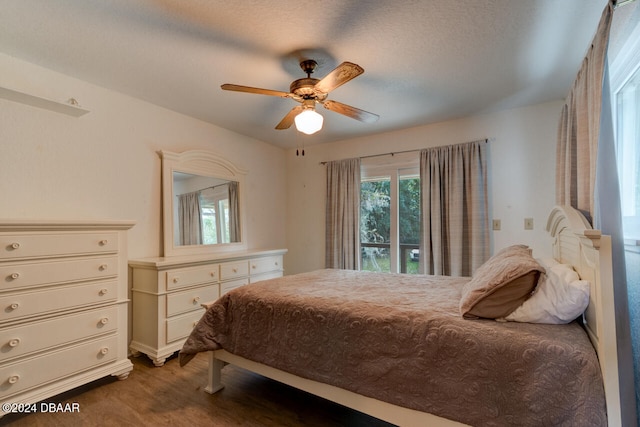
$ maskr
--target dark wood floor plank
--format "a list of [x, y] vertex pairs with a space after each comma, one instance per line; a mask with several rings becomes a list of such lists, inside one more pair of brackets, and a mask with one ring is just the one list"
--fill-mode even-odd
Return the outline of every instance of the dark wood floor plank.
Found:
[[347, 426], [352, 427], [390, 427], [387, 423], [247, 371], [229, 365], [223, 369], [224, 389], [213, 395], [204, 392], [203, 388], [206, 381], [207, 357], [201, 354], [184, 367], [180, 367], [176, 357], [169, 359], [163, 367], [157, 368], [147, 357], [133, 358], [134, 369], [127, 380], [123, 381], [107, 377], [47, 400], [56, 403], [79, 403], [80, 413], [41, 413], [26, 415], [9, 414], [0, 419], [0, 424], [14, 427], [135, 426], [193, 426], [206, 425], [210, 426], [307, 427]]

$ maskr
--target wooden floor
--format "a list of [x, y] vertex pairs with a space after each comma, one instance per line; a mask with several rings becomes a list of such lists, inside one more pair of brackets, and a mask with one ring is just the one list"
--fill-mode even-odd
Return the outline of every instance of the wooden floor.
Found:
[[387, 423], [233, 366], [223, 368], [224, 389], [213, 396], [203, 391], [207, 369], [207, 356], [201, 353], [185, 367], [180, 367], [177, 358], [170, 358], [162, 368], [156, 368], [147, 357], [132, 358], [134, 368], [127, 380], [121, 381], [108, 377], [47, 400], [46, 402], [79, 403], [80, 413], [41, 413], [26, 415], [9, 414], [0, 419], [0, 425], [37, 427], [70, 426], [202, 426], [336, 426], [389, 427]]

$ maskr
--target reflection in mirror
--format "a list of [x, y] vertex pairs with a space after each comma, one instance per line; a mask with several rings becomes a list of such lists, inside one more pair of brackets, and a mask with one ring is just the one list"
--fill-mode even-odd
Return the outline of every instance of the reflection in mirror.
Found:
[[240, 241], [240, 214], [238, 194], [238, 182], [212, 177], [196, 175], [174, 171], [173, 176], [174, 218], [178, 218], [174, 223], [174, 246], [191, 245], [233, 243]]
[[159, 152], [162, 162], [163, 236], [164, 256], [206, 255], [245, 250], [247, 246], [245, 222], [245, 191], [244, 182], [247, 172], [212, 152], [204, 150], [190, 150], [179, 153], [164, 151]]

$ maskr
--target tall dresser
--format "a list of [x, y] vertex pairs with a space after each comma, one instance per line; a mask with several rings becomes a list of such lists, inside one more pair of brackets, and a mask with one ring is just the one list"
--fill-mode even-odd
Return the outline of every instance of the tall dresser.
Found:
[[133, 324], [133, 338], [130, 346], [134, 354], [145, 353], [156, 366], [162, 366], [168, 357], [180, 349], [196, 324], [204, 313], [203, 303], [215, 301], [218, 297], [237, 287], [283, 275], [283, 257], [286, 249], [275, 249], [205, 255], [196, 255], [129, 260], [132, 276]]
[[132, 369], [132, 363], [127, 359], [128, 309], [127, 280], [127, 231], [135, 223], [128, 221], [16, 221], [0, 221], [0, 403], [31, 404], [105, 376], [112, 375], [124, 380]]

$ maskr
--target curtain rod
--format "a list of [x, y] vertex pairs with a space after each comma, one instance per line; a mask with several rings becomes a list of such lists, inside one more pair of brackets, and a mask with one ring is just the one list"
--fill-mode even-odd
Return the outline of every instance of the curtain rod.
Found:
[[196, 193], [198, 193], [208, 189], [213, 189], [220, 186], [226, 185], [229, 183], [227, 182], [224, 183], [215, 185], [196, 190], [186, 193], [178, 194], [174, 196], [177, 197], [178, 197], [183, 194]]
[[[418, 152], [422, 150], [423, 149], [414, 149], [412, 150], [408, 150], [400, 151], [385, 153], [377, 154], [362, 156], [358, 157], [361, 159], [378, 157], [391, 155], [392, 157], [396, 154], [400, 154], [414, 152]], [[321, 165], [325, 165], [329, 162], [325, 161], [320, 162]]]
[[[420, 149], [416, 149], [400, 151], [385, 153], [377, 154], [362, 156], [358, 157], [361, 159], [378, 157], [390, 155], [393, 156], [396, 154], [401, 154], [414, 152], [418, 152], [424, 150], [424, 148]], [[318, 163], [325, 166], [328, 162], [326, 161], [322, 161]], [[489, 139], [484, 139], [484, 142], [487, 143], [489, 142]], [[636, 1], [634, 0], [626, 0], [629, 1]], [[465, 144], [467, 143], [463, 143], [461, 144]]]

